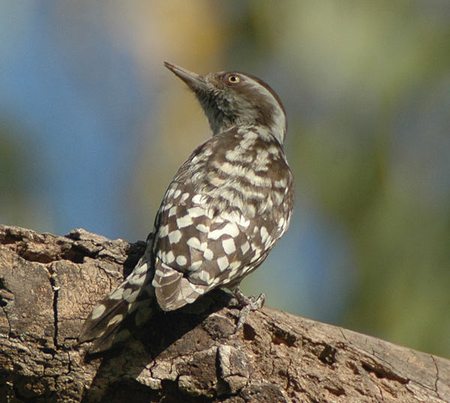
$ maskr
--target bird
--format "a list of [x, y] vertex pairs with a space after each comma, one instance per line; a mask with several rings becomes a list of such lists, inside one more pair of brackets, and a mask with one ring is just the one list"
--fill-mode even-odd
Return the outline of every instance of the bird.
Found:
[[284, 142], [287, 130], [287, 120], [285, 110], [279, 97], [269, 85], [255, 76], [236, 71], [223, 71], [201, 75], [165, 61], [165, 67], [182, 80], [196, 97], [208, 119], [212, 134], [204, 143], [198, 146], [180, 167], [166, 190], [154, 222], [154, 228], [147, 240], [145, 252], [124, 282], [96, 305], [83, 325], [79, 338], [80, 343], [91, 342], [90, 353], [102, 352], [127, 339], [131, 331], [122, 326], [124, 319], [133, 314], [135, 325], [140, 326], [147, 322], [156, 311], [173, 311], [192, 303], [215, 288], [225, 288], [234, 296], [241, 308], [237, 329], [241, 327], [249, 312], [262, 306], [266, 296], [246, 297], [240, 290], [241, 280], [262, 264], [277, 241], [287, 230], [293, 210], [293, 176], [284, 152]]

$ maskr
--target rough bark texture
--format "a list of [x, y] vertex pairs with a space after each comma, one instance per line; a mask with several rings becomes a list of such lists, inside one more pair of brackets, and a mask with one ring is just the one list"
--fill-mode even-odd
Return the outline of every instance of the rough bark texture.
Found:
[[83, 321], [97, 300], [116, 286], [131, 269], [143, 250], [144, 243], [129, 244], [122, 240], [110, 240], [82, 230], [75, 230], [65, 237], [37, 233], [30, 230], [4, 226], [0, 231], [0, 401], [21, 402], [76, 402], [80, 401], [135, 402], [161, 401], [168, 402], [226, 401], [233, 402], [450, 402], [450, 361], [340, 328], [312, 321], [267, 308], [251, 314], [243, 330], [234, 335], [237, 310], [224, 307], [229, 297], [221, 291], [181, 311], [158, 315], [123, 348], [99, 357], [86, 359], [83, 349], [76, 346], [76, 338]]

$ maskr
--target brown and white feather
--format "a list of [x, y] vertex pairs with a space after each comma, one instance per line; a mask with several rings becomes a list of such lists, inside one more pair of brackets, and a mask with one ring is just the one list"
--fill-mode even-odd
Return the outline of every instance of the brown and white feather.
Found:
[[153, 284], [160, 307], [165, 310], [173, 310], [193, 301], [203, 294], [218, 286], [225, 286], [248, 274], [261, 264], [274, 244], [283, 234], [289, 223], [292, 205], [292, 176], [281, 146], [275, 138], [257, 127], [243, 127], [230, 129], [213, 137], [197, 149], [179, 170], [167, 191], [158, 214], [154, 245], [155, 263], [155, 273]]

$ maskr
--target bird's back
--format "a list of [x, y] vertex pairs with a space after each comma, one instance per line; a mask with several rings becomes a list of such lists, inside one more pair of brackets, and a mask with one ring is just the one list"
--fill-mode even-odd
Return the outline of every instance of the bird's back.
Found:
[[225, 286], [242, 278], [261, 264], [274, 244], [286, 230], [292, 209], [292, 176], [286, 161], [282, 147], [273, 135], [257, 127], [239, 127], [214, 136], [197, 149], [179, 170], [167, 191], [157, 216], [155, 232], [154, 250], [156, 274], [153, 280], [159, 305], [165, 310], [173, 310], [193, 301], [203, 294], [218, 286]]

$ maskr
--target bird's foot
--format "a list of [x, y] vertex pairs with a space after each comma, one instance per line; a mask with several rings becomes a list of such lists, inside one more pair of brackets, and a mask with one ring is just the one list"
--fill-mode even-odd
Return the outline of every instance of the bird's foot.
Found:
[[238, 320], [235, 331], [236, 334], [240, 330], [245, 323], [248, 316], [250, 312], [257, 310], [263, 307], [265, 300], [265, 294], [261, 294], [257, 297], [249, 297], [245, 296], [239, 288], [238, 288], [233, 291], [234, 297], [231, 301], [231, 305], [240, 308]]

